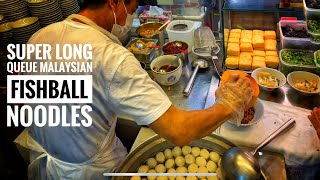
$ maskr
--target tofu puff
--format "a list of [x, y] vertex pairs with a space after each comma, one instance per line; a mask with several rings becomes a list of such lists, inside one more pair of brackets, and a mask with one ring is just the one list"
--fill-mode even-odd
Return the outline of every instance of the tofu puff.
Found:
[[233, 33], [231, 32], [229, 36], [229, 38], [239, 38], [240, 40], [241, 34], [239, 33]]
[[252, 43], [252, 39], [250, 38], [241, 38], [240, 41], [240, 43]]
[[240, 54], [239, 65], [239, 69], [249, 70], [251, 69], [252, 59], [252, 55], [249, 53], [244, 52]]
[[263, 35], [254, 35], [252, 36], [252, 40], [253, 48], [255, 49], [259, 48], [263, 48], [264, 50], [264, 39]]
[[260, 30], [253, 30], [253, 35], [257, 35], [264, 36], [264, 31]]
[[277, 51], [277, 41], [275, 40], [265, 40], [264, 47], [265, 51]]
[[250, 30], [242, 30], [241, 34], [241, 38], [250, 38], [251, 39], [253, 35], [252, 31]]
[[252, 52], [253, 50], [252, 44], [250, 43], [241, 43], [240, 46], [240, 51], [243, 52]]
[[263, 61], [254, 61], [253, 59], [252, 64], [252, 70], [254, 70], [258, 68], [261, 68], [266, 67], [266, 63]]
[[261, 61], [265, 62], [265, 57], [259, 56], [253, 56], [253, 61]]
[[243, 30], [239, 29], [231, 29], [230, 33], [237, 33], [241, 34], [241, 31]]
[[227, 54], [227, 55], [234, 56], [239, 56], [240, 54], [240, 47], [238, 43], [228, 43]]
[[253, 56], [258, 56], [265, 57], [266, 55], [265, 51], [257, 50], [253, 50]]
[[278, 67], [279, 63], [279, 58], [275, 56], [266, 56], [265, 59], [266, 66], [274, 68]]
[[276, 40], [276, 32], [274, 31], [264, 31], [264, 39], [267, 40]]
[[277, 51], [265, 51], [265, 55], [268, 56], [274, 56], [278, 57], [278, 55]]
[[226, 67], [236, 69], [240, 68], [239, 67], [239, 58], [241, 57], [237, 56], [228, 56], [226, 59], [225, 63]]
[[239, 45], [239, 40], [240, 42], [239, 38], [229, 38], [228, 42], [231, 43], [238, 43]]

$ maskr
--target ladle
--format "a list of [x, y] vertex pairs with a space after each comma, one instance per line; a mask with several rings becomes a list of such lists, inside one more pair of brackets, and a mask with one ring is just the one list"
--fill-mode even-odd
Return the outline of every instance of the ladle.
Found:
[[185, 54], [188, 54], [188, 52], [180, 48], [182, 48], [182, 43], [178, 41], [177, 41], [172, 45], [181, 52]]
[[185, 96], [189, 96], [190, 93], [192, 89], [196, 76], [198, 72], [199, 68], [203, 68], [203, 69], [208, 67], [208, 62], [205, 60], [201, 59], [197, 59], [197, 60], [192, 61], [191, 65], [194, 67], [194, 70], [184, 90], [183, 91], [183, 95]]
[[238, 147], [235, 147], [231, 148], [224, 153], [221, 160], [221, 171], [223, 176], [227, 179], [240, 180], [244, 179], [249, 180], [253, 180], [260, 179], [263, 174], [263, 173], [260, 168], [258, 161], [254, 156], [257, 151], [266, 145], [272, 140], [280, 134], [285, 131], [291, 128], [295, 124], [295, 120], [291, 119], [290, 119], [285, 123], [273, 133], [257, 146], [253, 151], [249, 152], [247, 152]]
[[[138, 49], [143, 49], [144, 47], [144, 45], [142, 43], [138, 42], [136, 42], [135, 45]], [[160, 46], [150, 46], [147, 48], [160, 48]]]

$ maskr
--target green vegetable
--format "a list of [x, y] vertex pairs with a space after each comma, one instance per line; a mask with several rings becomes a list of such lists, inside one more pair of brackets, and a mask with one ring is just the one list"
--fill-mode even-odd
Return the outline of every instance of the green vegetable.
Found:
[[308, 21], [307, 25], [309, 30], [314, 33], [320, 33], [320, 20], [308, 20]]
[[320, 64], [320, 52], [318, 51], [316, 58], [316, 60], [319, 66]]
[[285, 51], [283, 51], [281, 55], [282, 60], [288, 63], [298, 65], [315, 65], [315, 61], [314, 63], [312, 56], [312, 52], [301, 51], [297, 51], [287, 50]]

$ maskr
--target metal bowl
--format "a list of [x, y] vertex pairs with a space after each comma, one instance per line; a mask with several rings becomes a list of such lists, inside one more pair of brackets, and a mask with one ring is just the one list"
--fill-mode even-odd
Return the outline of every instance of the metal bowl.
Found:
[[[181, 42], [181, 43], [186, 45], [187, 47], [187, 48], [182, 50], [188, 51], [188, 45], [186, 42], [182, 41], [170, 41], [172, 42], [168, 42], [164, 44], [162, 50], [165, 56], [166, 55], [174, 55], [176, 56], [180, 54], [181, 53], [177, 53], [173, 54], [169, 52], [166, 52], [165, 49], [166, 49], [165, 47], [173, 43], [177, 42]], [[186, 54], [182, 53], [182, 58], [183, 66], [186, 66], [189, 62], [188, 54]], [[177, 51], [179, 51], [178, 49]]]
[[[149, 64], [151, 60], [155, 55], [155, 50], [151, 48], [148, 51], [144, 52], [134, 51], [132, 52], [137, 59], [141, 62], [146, 63], [144, 64]], [[154, 41], [153, 46], [155, 46], [158, 40], [156, 39], [147, 39], [139, 38], [135, 38], [131, 40], [126, 46], [127, 50], [132, 44], [134, 44], [139, 40], [141, 40], [145, 42], [152, 41], [153, 43]]]
[[165, 41], [164, 38], [164, 28], [156, 34], [152, 36], [150, 36], [142, 35], [141, 33], [147, 30], [156, 30], [162, 26], [164, 24], [157, 22], [148, 22], [143, 24], [142, 24], [136, 29], [136, 33], [141, 37], [149, 39], [158, 39], [158, 42], [160, 46], [163, 46]]
[[[139, 166], [145, 163], [148, 158], [155, 156], [158, 152], [163, 151], [168, 148], [173, 148], [175, 145], [169, 142], [157, 135], [152, 137], [140, 145], [130, 153], [128, 155], [118, 168], [117, 167], [116, 173], [136, 173]], [[208, 150], [215, 151], [221, 155], [228, 149], [236, 145], [216, 135], [213, 134], [196, 141], [191, 142], [189, 145], [208, 149]], [[130, 177], [113, 177], [112, 180], [126, 180], [130, 179]]]

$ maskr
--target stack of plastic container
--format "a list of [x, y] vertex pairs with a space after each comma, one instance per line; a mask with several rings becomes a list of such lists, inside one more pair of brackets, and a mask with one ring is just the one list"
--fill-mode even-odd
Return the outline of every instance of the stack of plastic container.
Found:
[[317, 0], [318, 4], [313, 4], [315, 5], [311, 6], [311, 0], [303, 0], [305, 18], [307, 22], [307, 29], [310, 35], [311, 42], [315, 43], [320, 45], [320, 29], [311, 29], [311, 24], [316, 23], [320, 24], [320, 2], [318, 1]]

